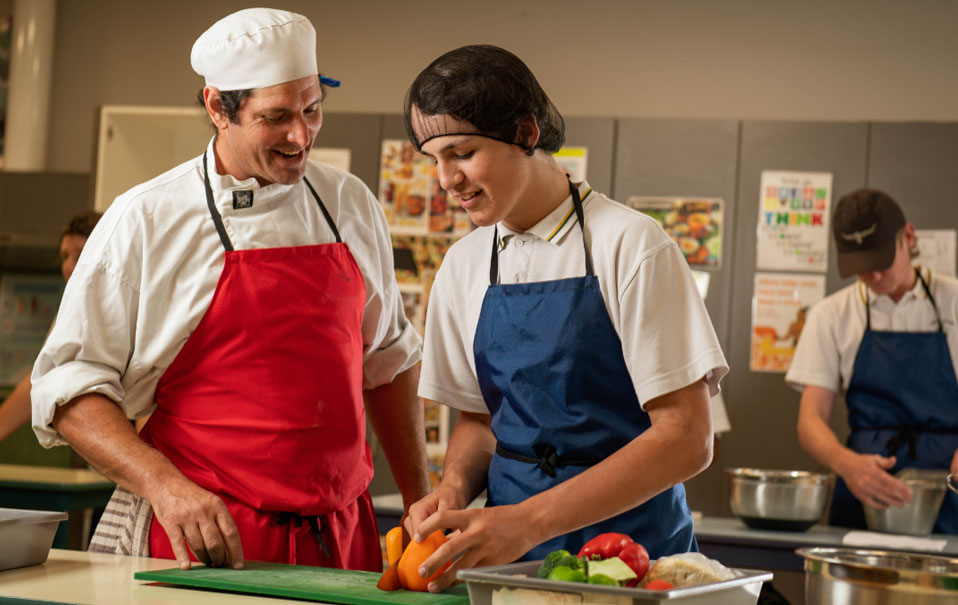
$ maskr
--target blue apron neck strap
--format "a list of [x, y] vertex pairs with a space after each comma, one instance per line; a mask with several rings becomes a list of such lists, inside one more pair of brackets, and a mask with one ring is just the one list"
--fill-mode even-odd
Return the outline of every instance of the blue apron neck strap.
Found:
[[[940, 313], [937, 307], [936, 301], [931, 293], [926, 281], [921, 274], [919, 269], [915, 267], [915, 273], [922, 286], [924, 291], [932, 306], [935, 312], [938, 325], [938, 331], [943, 333], [943, 324], [940, 317]], [[866, 331], [870, 331], [870, 303], [867, 284], [864, 286], [865, 296], [866, 320]]]
[[[578, 190], [568, 178], [568, 186], [573, 201], [573, 205], [582, 234], [582, 243], [585, 256], [586, 276], [594, 276], [594, 269], [590, 253], [585, 241], [584, 226], [584, 214], [580, 197]], [[492, 246], [490, 268], [490, 285], [496, 285], [499, 280], [498, 255], [499, 239], [497, 226], [495, 226]]]
[[[233, 251], [233, 246], [224, 226], [221, 215], [216, 208], [212, 192], [210, 181], [208, 174], [207, 155], [207, 151], [204, 151], [203, 158], [203, 166], [204, 184], [207, 202], [208, 207], [217, 232], [226, 251]], [[329, 213], [321, 199], [313, 187], [305, 177], [303, 179], [318, 204], [321, 211], [325, 219], [335, 236], [337, 244], [342, 242], [341, 238], [337, 228]]]

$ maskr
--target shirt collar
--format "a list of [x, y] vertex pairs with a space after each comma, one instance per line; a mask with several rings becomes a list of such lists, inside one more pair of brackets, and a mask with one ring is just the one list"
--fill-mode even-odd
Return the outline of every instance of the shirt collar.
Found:
[[[551, 212], [525, 232], [538, 238], [557, 245], [570, 230], [577, 221], [571, 194]], [[587, 181], [583, 181], [576, 186], [583, 206], [592, 194], [592, 189]], [[507, 242], [516, 232], [510, 229], [500, 222], [498, 226], [500, 237], [500, 248], [505, 246]]]

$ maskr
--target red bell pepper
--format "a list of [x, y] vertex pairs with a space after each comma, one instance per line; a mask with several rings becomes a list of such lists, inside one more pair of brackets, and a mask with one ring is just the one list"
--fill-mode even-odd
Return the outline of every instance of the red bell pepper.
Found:
[[635, 586], [644, 576], [647, 572], [650, 566], [649, 555], [646, 549], [640, 544], [633, 542], [624, 546], [617, 556], [631, 568], [638, 577], [626, 583], [626, 586]]
[[621, 533], [608, 532], [596, 536], [584, 544], [578, 553], [578, 557], [592, 558], [592, 555], [598, 555], [602, 559], [616, 557], [623, 547], [633, 541], [629, 536]]
[[578, 553], [577, 557], [608, 559], [614, 557], [618, 557], [630, 567], [638, 577], [627, 584], [633, 586], [644, 577], [649, 568], [649, 554], [642, 545], [635, 542], [626, 534], [611, 532], [607, 532], [596, 536], [584, 544]]

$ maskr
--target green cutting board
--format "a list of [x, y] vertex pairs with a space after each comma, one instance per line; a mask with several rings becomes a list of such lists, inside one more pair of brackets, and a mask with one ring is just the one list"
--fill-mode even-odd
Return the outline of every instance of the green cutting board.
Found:
[[134, 574], [135, 580], [146, 580], [209, 589], [282, 597], [286, 597], [348, 605], [371, 605], [385, 603], [415, 605], [468, 605], [467, 587], [461, 585], [451, 588], [440, 594], [425, 593], [402, 590], [388, 592], [378, 589], [376, 585], [381, 575], [373, 572], [342, 570], [326, 568], [251, 561], [246, 561], [244, 570], [195, 566], [188, 570], [176, 568], [151, 571], [139, 571]]

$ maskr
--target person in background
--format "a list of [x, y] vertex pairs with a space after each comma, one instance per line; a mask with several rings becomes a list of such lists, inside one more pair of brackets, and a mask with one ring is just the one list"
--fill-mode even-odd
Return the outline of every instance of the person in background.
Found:
[[[958, 383], [956, 377], [958, 354], [958, 280], [911, 264], [917, 254], [915, 229], [889, 194], [873, 189], [859, 189], [840, 198], [832, 221], [840, 276], [857, 275], [858, 280], [815, 305], [810, 311], [785, 381], [802, 392], [797, 428], [800, 445], [819, 462], [838, 474], [829, 520], [832, 525], [865, 528], [863, 505], [880, 509], [907, 504], [914, 494], [894, 473], [904, 468], [941, 469], [942, 473], [958, 472]], [[958, 534], [958, 499], [949, 490], [934, 527], [936, 533]], [[838, 392], [843, 394], [848, 408], [849, 437], [843, 446], [828, 424]]]
[[[407, 505], [429, 493], [422, 402], [415, 396], [422, 342], [402, 311], [386, 221], [378, 201], [359, 179], [342, 170], [310, 162], [307, 157], [322, 123], [325, 86], [339, 83], [318, 74], [315, 29], [306, 17], [285, 11], [257, 8], [238, 11], [213, 24], [193, 45], [192, 68], [206, 80], [200, 97], [217, 132], [203, 154], [119, 196], [107, 210], [65, 291], [60, 318], [37, 360], [33, 375], [34, 428], [43, 446], [67, 443], [118, 486], [91, 542], [91, 550], [173, 559], [188, 569], [191, 557], [211, 566], [243, 567], [244, 559], [382, 571], [378, 534], [368, 486], [373, 473], [370, 448], [365, 439], [367, 414]], [[151, 416], [138, 435], [127, 419]]]
[[[406, 97], [405, 120], [410, 141], [436, 163], [441, 186], [456, 198], [478, 228], [451, 246], [435, 278], [428, 306], [420, 396], [460, 410], [448, 447], [442, 479], [436, 491], [410, 507], [405, 526], [417, 542], [436, 530], [451, 531], [451, 539], [424, 562], [420, 571], [425, 578], [449, 560], [453, 564], [428, 586], [432, 592], [453, 584], [458, 569], [537, 558], [562, 547], [574, 552], [595, 535], [613, 530], [635, 537], [655, 557], [698, 549], [682, 482], [709, 466], [713, 440], [709, 397], [728, 368], [703, 303], [682, 253], [655, 220], [595, 192], [587, 182], [572, 183], [552, 156], [564, 142], [564, 121], [527, 66], [513, 54], [496, 46], [465, 46], [442, 55], [417, 76]], [[466, 508], [487, 487], [487, 508]]]
[[[64, 228], [61, 234], [59, 248], [62, 275], [65, 281], [70, 279], [84, 245], [100, 217], [100, 213], [89, 211], [74, 216]], [[0, 406], [0, 441], [8, 437], [28, 421], [31, 415], [30, 392], [31, 386], [29, 372], [16, 386]]]

